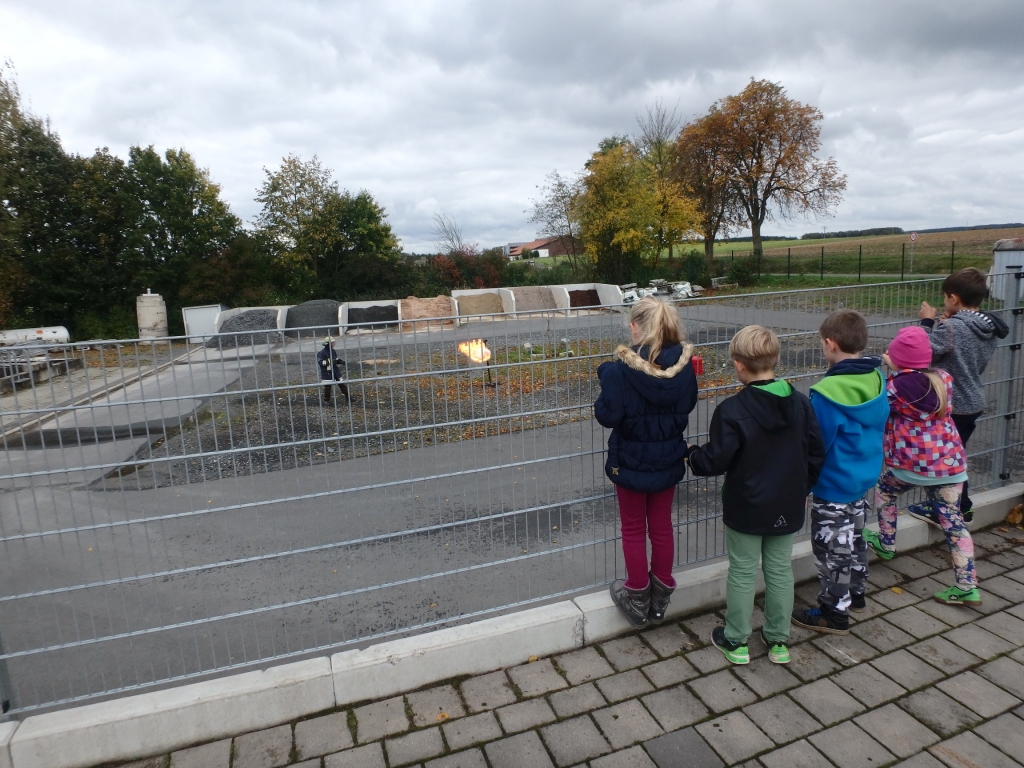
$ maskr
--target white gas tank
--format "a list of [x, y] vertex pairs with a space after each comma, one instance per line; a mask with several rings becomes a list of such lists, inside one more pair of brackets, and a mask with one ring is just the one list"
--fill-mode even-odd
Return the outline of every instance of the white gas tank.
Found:
[[9, 346], [31, 344], [64, 344], [70, 342], [70, 336], [68, 330], [60, 325], [52, 327], [45, 327], [18, 329], [0, 331], [0, 346]]

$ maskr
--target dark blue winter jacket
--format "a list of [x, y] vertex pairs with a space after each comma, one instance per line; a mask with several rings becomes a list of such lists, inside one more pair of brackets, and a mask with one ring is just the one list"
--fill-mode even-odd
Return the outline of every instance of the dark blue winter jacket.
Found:
[[638, 349], [621, 346], [616, 350], [616, 361], [603, 363], [598, 370], [602, 391], [594, 406], [595, 417], [600, 424], [613, 430], [609, 439], [606, 473], [614, 484], [639, 492], [657, 492], [676, 485], [685, 476], [686, 434], [689, 413], [696, 407], [698, 387], [691, 361], [692, 346], [678, 344], [662, 349], [656, 361], [660, 370], [647, 361], [647, 348]]

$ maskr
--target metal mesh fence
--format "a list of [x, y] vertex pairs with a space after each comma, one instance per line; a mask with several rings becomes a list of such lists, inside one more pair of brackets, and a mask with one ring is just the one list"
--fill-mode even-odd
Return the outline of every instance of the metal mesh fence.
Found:
[[[0, 395], [0, 688], [20, 713], [326, 651], [490, 614], [600, 586], [623, 574], [615, 499], [602, 469], [607, 433], [593, 420], [591, 407], [599, 392], [596, 370], [629, 335], [626, 307], [419, 320], [384, 329], [352, 328], [335, 340], [351, 403], [334, 384], [330, 403], [315, 360], [322, 341], [310, 332], [271, 333], [264, 343], [237, 345], [238, 338], [217, 335], [205, 345], [187, 345], [184, 339], [77, 344], [55, 350], [19, 348], [1, 361], [11, 390]], [[842, 306], [861, 310], [871, 326], [871, 351], [880, 353], [899, 327], [913, 320], [921, 300], [941, 303], [938, 280], [690, 300], [679, 306], [691, 340], [705, 360], [699, 404], [690, 419], [690, 439], [702, 441], [717, 401], [736, 390], [726, 349], [735, 330], [754, 322], [775, 328], [784, 342], [779, 372], [805, 391], [825, 370], [816, 329], [825, 315]], [[1020, 474], [1022, 437], [1018, 420], [1004, 418], [1020, 410], [1021, 357], [1013, 352], [1016, 328], [986, 372], [989, 406], [971, 443], [971, 481], [979, 490]], [[725, 549], [717, 479], [685, 479], [675, 500], [677, 563], [681, 566], [720, 556]], [[475, 365], [459, 347], [481, 338], [492, 354], [487, 364]], [[1012, 308], [994, 307], [1012, 321]]]

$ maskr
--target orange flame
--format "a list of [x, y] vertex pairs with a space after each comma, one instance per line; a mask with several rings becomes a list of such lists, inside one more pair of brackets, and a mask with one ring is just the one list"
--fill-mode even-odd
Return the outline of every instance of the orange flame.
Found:
[[468, 357], [473, 363], [482, 364], [487, 362], [492, 356], [491, 350], [486, 345], [484, 339], [477, 339], [466, 342], [462, 342], [458, 344], [458, 351]]

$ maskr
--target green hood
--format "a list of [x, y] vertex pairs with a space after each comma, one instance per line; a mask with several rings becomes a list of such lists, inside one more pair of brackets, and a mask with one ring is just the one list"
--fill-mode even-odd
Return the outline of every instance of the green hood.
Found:
[[782, 379], [778, 379], [764, 384], [755, 384], [751, 385], [758, 389], [780, 397], [788, 397], [792, 392], [792, 388], [788, 382]]
[[877, 369], [868, 373], [853, 375], [848, 374], [844, 375], [827, 376], [809, 389], [814, 392], [840, 405], [849, 406], [856, 406], [865, 404], [877, 398], [884, 390], [884, 375]]

